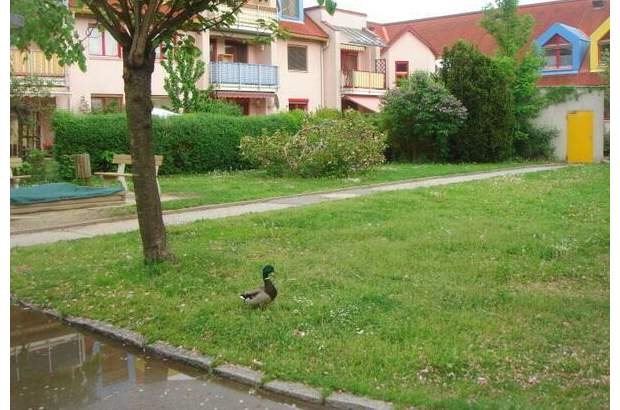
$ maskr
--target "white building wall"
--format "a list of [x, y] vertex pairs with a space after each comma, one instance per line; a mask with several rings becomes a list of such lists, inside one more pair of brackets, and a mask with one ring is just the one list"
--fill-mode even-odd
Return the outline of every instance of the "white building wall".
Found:
[[538, 125], [556, 128], [559, 132], [558, 137], [553, 141], [554, 151], [554, 155], [557, 160], [564, 161], [567, 159], [567, 116], [570, 112], [579, 111], [593, 111], [594, 115], [594, 132], [593, 139], [594, 161], [598, 162], [603, 159], [604, 110], [604, 92], [601, 90], [594, 90], [580, 95], [578, 98], [562, 103], [553, 105], [543, 110], [540, 115], [534, 122]]

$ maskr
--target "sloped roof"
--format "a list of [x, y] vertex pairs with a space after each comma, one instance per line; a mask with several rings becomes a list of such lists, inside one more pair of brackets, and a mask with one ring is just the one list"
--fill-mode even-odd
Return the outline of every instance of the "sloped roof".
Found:
[[[479, 24], [483, 14], [482, 11], [458, 14], [383, 24], [375, 23], [369, 23], [369, 27], [379, 36], [388, 43], [404, 31], [412, 29], [429, 43], [437, 50], [452, 46], [457, 40], [462, 39], [477, 45], [482, 52], [490, 54], [496, 50], [496, 44], [494, 40]], [[610, 15], [609, 0], [605, 1], [604, 7], [597, 9], [593, 8], [591, 0], [561, 0], [552, 2], [524, 5], [519, 7], [519, 14], [531, 14], [535, 20], [531, 40], [537, 38], [554, 23], [563, 23], [568, 26], [574, 27], [589, 35]]]
[[584, 57], [590, 44], [589, 36], [588, 36], [580, 30], [562, 23], [553, 24], [534, 41], [541, 47], [542, 47], [550, 41], [559, 36], [562, 39], [569, 42], [572, 47], [572, 61], [571, 68], [558, 70], [558, 69], [549, 70], [545, 69], [543, 71], [549, 75], [557, 75], [571, 72], [575, 73], [579, 71], [583, 62]]
[[577, 41], [582, 41], [589, 42], [589, 36], [584, 33], [580, 30], [562, 23], [556, 23], [552, 25], [535, 40], [541, 47], [548, 42], [553, 36], [558, 35], [562, 36], [566, 40], [570, 42]]
[[[548, 75], [544, 76], [539, 80], [538, 85], [542, 87], [565, 86], [600, 86], [604, 83], [599, 73], [583, 71], [576, 74], [558, 75]], [[583, 64], [586, 68], [589, 65]]]
[[[375, 23], [368, 23], [370, 29], [388, 43], [395, 40], [405, 32], [411, 32], [429, 44], [432, 51], [436, 50], [441, 54], [445, 47], [450, 47], [460, 39], [473, 43], [485, 54], [493, 54], [497, 47], [493, 38], [480, 25], [480, 21], [483, 15], [482, 11], [383, 24]], [[591, 0], [561, 0], [544, 3], [539, 3], [520, 6], [518, 10], [519, 14], [531, 14], [535, 21], [530, 39], [530, 43], [539, 37], [555, 23], [561, 23], [576, 33], [581, 32], [579, 38], [583, 35], [588, 36], [598, 28], [610, 15], [610, 0], [605, 0], [603, 8], [594, 8]], [[594, 73], [589, 73], [589, 59], [586, 55], [583, 60], [578, 74], [566, 75], [544, 76], [538, 84], [542, 86], [565, 85], [599, 85], [603, 83], [600, 77]], [[557, 77], [552, 79], [547, 77]]]
[[368, 30], [358, 29], [347, 27], [339, 26], [335, 26], [335, 29], [342, 32], [345, 36], [345, 40], [344, 43], [363, 46], [385, 47], [386, 45], [380, 38]]
[[282, 28], [286, 29], [293, 37], [297, 36], [302, 37], [314, 37], [322, 39], [327, 39], [328, 35], [305, 13], [303, 23], [299, 22], [280, 21], [279, 24]]

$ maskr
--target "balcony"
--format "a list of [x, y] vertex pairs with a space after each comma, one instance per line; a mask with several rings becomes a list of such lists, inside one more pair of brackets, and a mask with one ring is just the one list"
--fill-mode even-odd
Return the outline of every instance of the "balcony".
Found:
[[386, 88], [385, 74], [377, 72], [354, 70], [342, 72], [342, 94], [357, 94], [380, 95], [384, 95]]
[[[259, 20], [263, 20], [267, 24], [271, 19], [277, 20], [277, 9], [274, 7], [249, 3], [246, 3], [240, 10], [236, 16], [236, 22], [231, 24], [229, 27], [230, 30], [255, 33], [258, 32], [266, 34], [272, 34], [271, 30], [267, 30], [259, 25]], [[217, 15], [230, 11], [230, 8], [220, 7], [221, 10], [218, 14], [210, 13], [210, 17], [217, 17]]]
[[52, 80], [56, 85], [65, 85], [65, 68], [59, 64], [57, 55], [47, 59], [42, 51], [28, 51], [22, 52], [13, 48], [10, 53], [11, 66], [13, 74], [17, 76], [23, 76], [34, 75]]
[[248, 91], [275, 92], [278, 87], [278, 67], [273, 65], [253, 64], [222, 62], [211, 62], [209, 65], [210, 84], [217, 90], [231, 90]]

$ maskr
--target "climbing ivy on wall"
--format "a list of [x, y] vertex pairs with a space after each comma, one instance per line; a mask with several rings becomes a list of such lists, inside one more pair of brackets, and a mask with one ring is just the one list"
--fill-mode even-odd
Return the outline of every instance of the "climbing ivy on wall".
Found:
[[577, 99], [581, 96], [596, 91], [604, 89], [596, 86], [588, 87], [560, 86], [550, 87], [544, 88], [544, 108], [554, 105]]

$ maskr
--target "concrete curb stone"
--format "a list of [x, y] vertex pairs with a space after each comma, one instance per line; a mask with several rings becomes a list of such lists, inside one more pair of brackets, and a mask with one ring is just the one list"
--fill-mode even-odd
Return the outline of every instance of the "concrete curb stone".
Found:
[[69, 324], [85, 328], [89, 330], [103, 335], [126, 344], [132, 345], [141, 348], [143, 348], [146, 342], [144, 336], [136, 332], [119, 328], [105, 322], [79, 317], [68, 317], [63, 320]]
[[15, 303], [25, 308], [36, 311], [40, 312], [55, 319], [62, 321], [63, 317], [61, 313], [54, 309], [41, 307], [35, 304], [30, 303], [23, 301], [18, 300], [15, 296], [11, 294], [11, 300]]
[[246, 367], [230, 364], [223, 364], [213, 369], [214, 358], [207, 356], [203, 356], [197, 352], [175, 347], [160, 341], [147, 345], [145, 337], [139, 333], [117, 327], [105, 322], [81, 317], [62, 317], [61, 313], [56, 310], [42, 307], [32, 303], [21, 301], [11, 294], [11, 300], [15, 303], [31, 310], [44, 314], [73, 326], [80, 327], [101, 335], [144, 350], [160, 356], [208, 371], [212, 371], [218, 376], [232, 380], [242, 384], [260, 388], [284, 396], [314, 404], [323, 404], [335, 408], [353, 410], [393, 410], [392, 404], [387, 402], [369, 399], [345, 393], [334, 393], [323, 401], [320, 390], [301, 383], [273, 380], [263, 385], [264, 373]]
[[335, 408], [349, 410], [393, 410], [393, 405], [387, 402], [356, 396], [346, 393], [336, 392], [327, 397], [324, 404]]
[[155, 342], [155, 343], [145, 346], [146, 350], [163, 357], [173, 360], [179, 361], [188, 365], [207, 371], [211, 371], [214, 360], [212, 357], [202, 355], [197, 352], [175, 347], [166, 343], [159, 341]]
[[224, 364], [214, 368], [214, 373], [219, 376], [236, 381], [243, 384], [259, 387], [264, 376], [263, 372], [254, 370], [246, 367], [229, 364]]
[[319, 404], [323, 404], [323, 399], [319, 390], [300, 383], [288, 382], [277, 380], [273, 380], [263, 385], [262, 388], [269, 391], [298, 399], [307, 402]]

